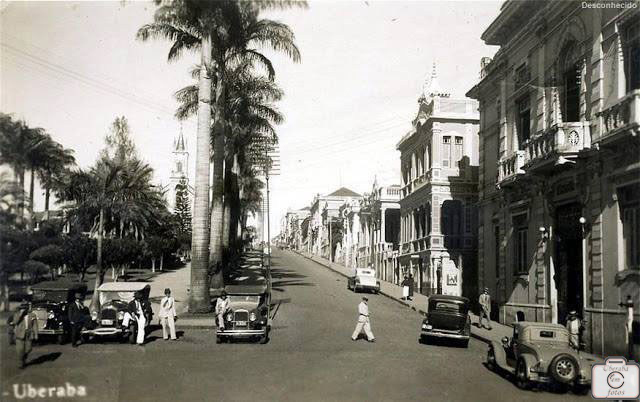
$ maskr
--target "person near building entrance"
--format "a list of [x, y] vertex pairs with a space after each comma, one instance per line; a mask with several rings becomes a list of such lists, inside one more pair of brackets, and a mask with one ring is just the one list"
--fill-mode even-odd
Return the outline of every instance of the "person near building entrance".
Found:
[[11, 321], [14, 331], [16, 350], [20, 369], [25, 368], [28, 355], [32, 349], [32, 341], [37, 340], [38, 338], [38, 325], [37, 318], [31, 307], [31, 303], [24, 300], [12, 317]]
[[407, 300], [409, 297], [409, 290], [410, 284], [409, 279], [407, 275], [405, 275], [403, 280], [402, 283], [402, 298], [403, 300]]
[[569, 312], [567, 319], [566, 327], [569, 332], [570, 336], [570, 342], [576, 349], [580, 349], [581, 333], [584, 328], [584, 324], [577, 315], [577, 311], [573, 310]]
[[414, 282], [413, 275], [411, 274], [409, 274], [408, 281], [409, 290], [408, 291], [408, 300], [412, 300], [412, 298], [414, 294]]
[[89, 310], [83, 303], [83, 296], [81, 292], [76, 292], [74, 302], [69, 304], [68, 309], [68, 317], [71, 328], [71, 341], [73, 347], [77, 347], [81, 342], [80, 337], [81, 331], [84, 326], [89, 320], [90, 315]]
[[358, 319], [356, 327], [352, 335], [352, 340], [356, 341], [364, 329], [368, 342], [375, 342], [375, 338], [373, 333], [371, 329], [370, 320], [370, 316], [367, 301], [368, 303], [368, 297], [363, 297], [361, 302], [358, 306]]
[[216, 301], [215, 309], [215, 313], [217, 321], [218, 328], [221, 330], [225, 330], [225, 326], [224, 315], [229, 309], [230, 303], [229, 299], [228, 299], [226, 291], [222, 291], [220, 297]]
[[[136, 334], [136, 343], [141, 346], [144, 345], [145, 337], [145, 328], [151, 316], [151, 307], [148, 301], [143, 299], [141, 292], [136, 292], [133, 300], [129, 304], [129, 315], [135, 320], [137, 325]], [[126, 325], [123, 320], [123, 325]]]
[[487, 329], [490, 330], [492, 329], [490, 317], [491, 311], [491, 299], [489, 293], [489, 289], [485, 288], [483, 293], [479, 297], [480, 310], [479, 315], [479, 319], [478, 326], [484, 329], [483, 321], [485, 317], [488, 324]]
[[171, 290], [167, 287], [164, 292], [165, 295], [162, 299], [160, 303], [160, 309], [158, 315], [162, 326], [163, 334], [163, 339], [168, 340], [170, 335], [170, 340], [176, 340], [175, 320], [176, 318], [175, 303], [175, 299], [171, 295]]

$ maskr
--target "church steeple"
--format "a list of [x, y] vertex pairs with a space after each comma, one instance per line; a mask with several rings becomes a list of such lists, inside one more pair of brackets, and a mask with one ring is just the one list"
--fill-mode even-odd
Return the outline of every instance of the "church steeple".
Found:
[[180, 131], [178, 137], [174, 141], [174, 152], [186, 152], [186, 149], [185, 142], [182, 129], [182, 124], [180, 127]]
[[178, 135], [174, 140], [173, 145], [173, 165], [171, 173], [171, 180], [175, 179], [188, 178], [188, 157], [189, 155], [186, 149], [186, 142], [183, 135], [182, 124]]
[[432, 66], [432, 70], [430, 75], [426, 77], [423, 86], [423, 93], [420, 99], [423, 100], [427, 100], [431, 99], [435, 97], [449, 97], [451, 94], [442, 90], [438, 81], [436, 62], [434, 61]]

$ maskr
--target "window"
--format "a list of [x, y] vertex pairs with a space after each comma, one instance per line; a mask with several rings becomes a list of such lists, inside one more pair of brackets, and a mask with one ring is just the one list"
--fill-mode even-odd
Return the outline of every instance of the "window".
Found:
[[567, 68], [564, 74], [564, 97], [562, 105], [563, 121], [568, 122], [576, 122], [580, 120], [580, 92], [581, 70], [581, 63], [574, 63]]
[[455, 146], [454, 157], [455, 165], [458, 166], [461, 159], [462, 159], [463, 155], [463, 137], [460, 137], [456, 136], [455, 139]]
[[630, 22], [624, 33], [623, 54], [624, 52], [624, 67], [626, 79], [626, 85], [627, 93], [636, 89], [640, 89], [640, 21], [636, 20]]
[[625, 269], [640, 269], [640, 185], [630, 185], [619, 190], [619, 201], [621, 206], [622, 216], [624, 255], [624, 259]]
[[527, 242], [527, 234], [528, 230], [527, 223], [526, 214], [524, 214], [513, 217], [514, 237], [514, 269], [516, 275], [528, 273]]
[[451, 137], [449, 136], [444, 136], [443, 138], [442, 155], [442, 163], [443, 167], [450, 167], [451, 153]]
[[517, 102], [517, 124], [516, 128], [518, 137], [518, 149], [524, 149], [524, 143], [529, 140], [530, 136], [530, 104], [528, 96], [523, 98]]
[[539, 333], [539, 337], [542, 338], [553, 338], [555, 337], [555, 333], [552, 331], [545, 330], [541, 330]]

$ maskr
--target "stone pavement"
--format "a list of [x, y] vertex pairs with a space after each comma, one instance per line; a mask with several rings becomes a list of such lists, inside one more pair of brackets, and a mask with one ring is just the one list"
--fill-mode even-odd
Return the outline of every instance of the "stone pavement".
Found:
[[[402, 300], [402, 288], [392, 283], [380, 280], [380, 294], [390, 298], [426, 316], [428, 301], [428, 297], [421, 294], [415, 293], [411, 300]], [[471, 336], [487, 343], [494, 341], [499, 342], [505, 336], [511, 336], [513, 331], [511, 326], [504, 325], [497, 322], [492, 322], [492, 330], [477, 327], [478, 320], [478, 316], [472, 312], [470, 313], [472, 323], [471, 330]], [[304, 252], [293, 251], [346, 277], [350, 277], [350, 269], [340, 264], [330, 262], [326, 259], [319, 257], [310, 255]]]

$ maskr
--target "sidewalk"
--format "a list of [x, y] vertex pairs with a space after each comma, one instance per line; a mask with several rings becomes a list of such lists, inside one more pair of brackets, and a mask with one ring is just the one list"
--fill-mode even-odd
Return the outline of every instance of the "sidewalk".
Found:
[[[380, 282], [380, 294], [381, 294], [418, 312], [423, 315], [426, 315], [428, 297], [421, 294], [414, 293], [412, 300], [402, 300], [402, 287], [382, 280]], [[511, 337], [513, 331], [511, 326], [504, 325], [497, 322], [492, 322], [492, 331], [486, 329], [477, 327], [478, 320], [478, 316], [471, 312], [469, 313], [472, 322], [471, 329], [471, 336], [486, 343], [493, 341], [500, 342], [502, 338], [506, 336]], [[315, 256], [311, 256], [303, 252], [292, 250], [300, 255], [332, 270], [343, 276], [350, 277], [350, 269], [347, 268], [340, 264], [330, 262], [323, 258]]]

